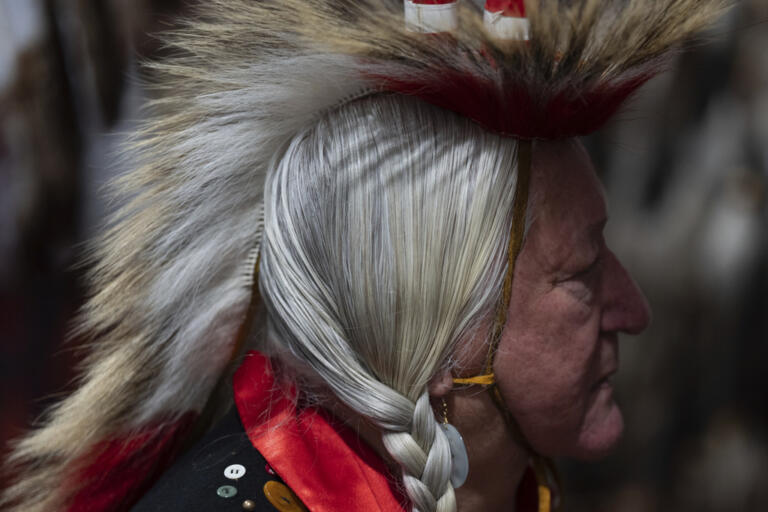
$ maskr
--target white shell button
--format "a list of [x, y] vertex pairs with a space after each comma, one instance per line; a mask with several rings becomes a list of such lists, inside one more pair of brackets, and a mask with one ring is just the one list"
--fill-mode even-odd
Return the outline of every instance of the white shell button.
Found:
[[245, 475], [246, 469], [243, 465], [237, 464], [233, 464], [226, 467], [224, 471], [224, 476], [229, 479], [236, 480], [240, 478]]

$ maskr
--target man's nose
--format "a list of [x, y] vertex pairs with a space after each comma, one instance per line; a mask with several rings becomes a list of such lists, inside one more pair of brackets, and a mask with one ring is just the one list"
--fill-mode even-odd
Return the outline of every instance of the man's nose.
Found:
[[603, 282], [603, 298], [604, 304], [601, 325], [602, 330], [609, 332], [619, 331], [635, 335], [640, 333], [646, 329], [650, 323], [651, 313], [648, 301], [636, 283], [612, 251], [608, 251]]

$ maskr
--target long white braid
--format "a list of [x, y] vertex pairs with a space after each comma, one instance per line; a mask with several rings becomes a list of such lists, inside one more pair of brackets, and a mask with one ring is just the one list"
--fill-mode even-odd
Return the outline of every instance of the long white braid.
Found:
[[449, 512], [456, 510], [454, 490], [450, 483], [451, 465], [451, 455], [447, 439], [435, 419], [426, 390], [419, 398], [413, 408], [413, 413], [409, 431], [397, 432], [385, 432], [382, 437], [385, 446], [389, 452], [403, 468], [403, 480], [415, 510]]
[[430, 406], [427, 383], [449, 360], [457, 344], [474, 334], [494, 310], [502, 280], [516, 178], [516, 142], [490, 134], [466, 119], [410, 98], [381, 95], [351, 102], [328, 114], [291, 141], [269, 177], [265, 194], [265, 230], [259, 280], [268, 318], [269, 352], [317, 379], [347, 406], [379, 427], [385, 448], [402, 469], [403, 484], [416, 512], [455, 512], [457, 503], [450, 483], [451, 461], [449, 446]]

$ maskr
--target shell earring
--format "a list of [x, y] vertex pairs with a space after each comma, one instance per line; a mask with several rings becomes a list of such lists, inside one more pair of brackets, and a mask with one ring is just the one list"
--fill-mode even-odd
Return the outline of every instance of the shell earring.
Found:
[[440, 426], [444, 433], [448, 441], [450, 449], [452, 463], [450, 481], [453, 488], [459, 488], [465, 483], [468, 475], [469, 467], [468, 455], [465, 444], [461, 435], [457, 429], [448, 422], [448, 408], [444, 397], [441, 401], [442, 407], [442, 422]]

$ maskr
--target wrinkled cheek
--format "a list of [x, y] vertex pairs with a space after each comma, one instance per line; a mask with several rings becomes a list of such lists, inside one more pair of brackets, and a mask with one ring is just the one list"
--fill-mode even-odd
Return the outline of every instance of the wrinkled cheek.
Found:
[[524, 414], [546, 415], [554, 418], [571, 415], [572, 411], [584, 408], [585, 394], [594, 357], [588, 354], [586, 350], [571, 351], [567, 346], [574, 348], [579, 344], [572, 338], [562, 345], [545, 346], [543, 339], [523, 339], [509, 350], [498, 354], [496, 368], [502, 392], [511, 410]]
[[575, 442], [578, 438], [586, 407], [586, 397], [580, 385], [576, 383], [551, 379], [537, 382], [519, 382], [515, 389], [503, 385], [501, 390], [510, 411], [527, 439], [539, 450], [543, 452], [557, 451]]
[[[575, 310], [571, 307], [555, 309], [560, 316], [538, 317], [537, 329], [530, 328], [525, 330], [536, 335], [510, 336], [500, 348], [496, 363], [497, 376], [507, 407], [514, 417], [528, 441], [540, 452], [547, 455], [569, 454], [579, 443], [579, 437], [590, 405], [591, 387], [596, 382], [599, 370], [598, 332], [594, 314]], [[571, 319], [578, 317], [580, 322], [562, 322], [564, 315]]]

